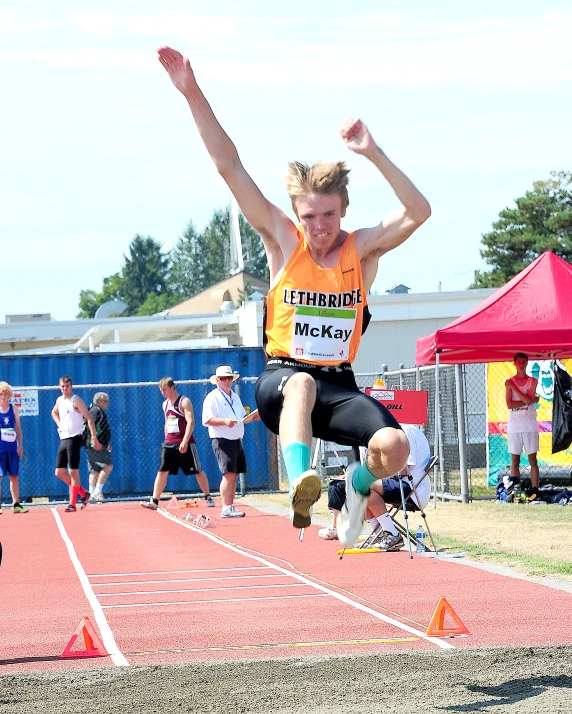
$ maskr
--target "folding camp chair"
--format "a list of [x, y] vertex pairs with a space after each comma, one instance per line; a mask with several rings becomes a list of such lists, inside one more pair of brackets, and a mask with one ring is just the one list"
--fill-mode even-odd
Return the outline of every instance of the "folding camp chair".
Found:
[[[401, 503], [386, 503], [386, 506], [390, 506], [388, 511], [396, 528], [401, 535], [407, 537], [410, 553], [412, 541], [417, 546], [417, 539], [410, 531], [408, 525], [408, 513], [419, 511], [423, 519], [425, 532], [429, 535], [434, 552], [438, 552], [428, 524], [425, 511], [412, 500], [410, 496], [415, 496], [418, 501], [417, 488], [424, 479], [429, 477], [429, 474], [438, 463], [439, 457], [435, 454], [427, 463], [423, 473], [414, 484], [409, 473], [407, 476], [399, 475], [400, 483], [400, 489], [402, 498]], [[404, 496], [403, 483], [403, 479], [408, 479], [411, 486], [411, 493], [406, 500]], [[403, 525], [396, 520], [396, 516], [402, 510], [403, 512], [405, 524]]]
[[[427, 522], [425, 511], [417, 505], [411, 498], [412, 495], [418, 499], [417, 494], [417, 488], [424, 478], [426, 478], [438, 462], [438, 456], [433, 456], [427, 463], [423, 473], [414, 484], [411, 478], [411, 474], [405, 475], [400, 474], [396, 475], [400, 483], [401, 502], [396, 503], [386, 502], [388, 508], [388, 512], [398, 532], [407, 539], [409, 550], [411, 556], [411, 544], [417, 545], [417, 539], [410, 531], [408, 525], [408, 513], [411, 512], [419, 511], [424, 521], [424, 527], [430, 538], [433, 549], [437, 553], [436, 546]], [[376, 531], [366, 538], [359, 547], [362, 548], [368, 548], [374, 546], [380, 531]], [[405, 499], [403, 484], [404, 478], [410, 482], [411, 490], [409, 497]], [[403, 526], [396, 518], [397, 514], [403, 510], [405, 524]]]

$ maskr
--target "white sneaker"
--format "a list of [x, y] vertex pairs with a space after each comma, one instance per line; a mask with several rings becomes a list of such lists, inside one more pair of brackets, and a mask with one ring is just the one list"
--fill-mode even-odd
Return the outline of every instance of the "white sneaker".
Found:
[[320, 478], [315, 470], [307, 470], [300, 477], [293, 482], [293, 488], [291, 496], [290, 513], [290, 518], [293, 526], [300, 529], [309, 527], [311, 524], [312, 505], [320, 499], [322, 486]]
[[342, 508], [338, 521], [338, 538], [345, 547], [352, 546], [356, 541], [361, 533], [368, 500], [368, 496], [360, 493], [353, 487], [353, 478], [355, 471], [360, 468], [360, 462], [353, 462], [348, 468], [346, 472], [346, 500]]
[[221, 511], [221, 518], [236, 518], [245, 516], [245, 512], [239, 511], [234, 505], [230, 505], [232, 506], [223, 507]]
[[323, 539], [327, 540], [331, 540], [338, 539], [337, 529], [333, 526], [329, 526], [329, 527], [318, 530], [318, 536]]
[[140, 506], [141, 506], [150, 510], [157, 510], [158, 508], [157, 504], [155, 504], [151, 497], [148, 501], [140, 502]]

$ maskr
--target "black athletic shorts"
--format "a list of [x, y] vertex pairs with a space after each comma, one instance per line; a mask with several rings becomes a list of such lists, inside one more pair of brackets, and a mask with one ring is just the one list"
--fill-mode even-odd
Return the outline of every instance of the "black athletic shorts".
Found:
[[231, 440], [223, 438], [212, 438], [212, 444], [213, 451], [217, 459], [221, 474], [230, 473], [246, 473], [246, 459], [241, 439]]
[[81, 434], [75, 436], [61, 439], [57, 453], [56, 460], [56, 468], [63, 468], [78, 469], [80, 465], [81, 448], [83, 443], [83, 438]]
[[180, 468], [185, 475], [193, 475], [198, 473], [202, 470], [195, 442], [190, 442], [185, 453], [180, 453], [178, 444], [163, 444], [161, 452], [161, 460], [159, 468], [160, 472], [168, 471], [170, 476], [178, 474]]
[[107, 466], [112, 466], [112, 457], [106, 446], [104, 446], [99, 450], [93, 449], [90, 447], [86, 447], [86, 452], [90, 471], [100, 471]]
[[290, 377], [299, 372], [306, 372], [315, 379], [317, 390], [316, 403], [312, 412], [313, 437], [343, 445], [354, 446], [367, 446], [373, 435], [380, 429], [386, 427], [401, 428], [394, 416], [381, 404], [358, 389], [350, 363], [344, 364], [339, 367], [321, 367], [299, 363], [292, 359], [272, 357], [268, 361], [266, 368], [257, 381], [255, 389], [256, 404], [262, 421], [273, 433], [277, 434], [283, 401], [282, 390]]
[[[345, 479], [331, 480], [328, 486], [328, 509], [335, 510], [341, 511], [346, 499], [346, 484]], [[384, 493], [383, 497], [386, 504], [401, 504], [401, 496], [399, 484], [399, 479], [393, 478], [389, 478], [381, 479]], [[404, 496], [407, 500], [412, 491], [409, 481], [403, 480]], [[416, 508], [412, 510], [418, 510], [413, 501], [409, 501], [410, 505]]]

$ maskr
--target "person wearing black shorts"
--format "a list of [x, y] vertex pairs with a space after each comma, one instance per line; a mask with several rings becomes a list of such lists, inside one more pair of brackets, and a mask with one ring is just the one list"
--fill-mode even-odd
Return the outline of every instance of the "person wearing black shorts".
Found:
[[111, 430], [106, 412], [109, 406], [109, 395], [104, 392], [97, 392], [93, 398], [93, 402], [90, 406], [89, 411], [94, 421], [97, 435], [102, 447], [99, 451], [92, 448], [91, 439], [84, 434], [84, 444], [86, 448], [89, 470], [89, 488], [92, 501], [103, 501], [103, 488], [113, 468], [111, 438]]
[[85, 418], [89, 429], [94, 449], [100, 451], [102, 447], [97, 437], [94, 421], [83, 400], [77, 395], [73, 394], [73, 386], [71, 378], [67, 375], [63, 375], [58, 382], [62, 393], [57, 399], [51, 414], [53, 419], [57, 426], [60, 441], [57, 453], [55, 475], [70, 486], [70, 500], [68, 505], [65, 509], [66, 512], [76, 512], [77, 497], [80, 496], [82, 510], [87, 505], [90, 495], [88, 491], [81, 486], [79, 471], [81, 448], [83, 444], [82, 432]]
[[[401, 205], [375, 226], [349, 232], [340, 228], [349, 202], [347, 187], [349, 170], [343, 161], [306, 164], [295, 160], [288, 165], [286, 183], [296, 223], [265, 197], [241, 162], [236, 146], [221, 126], [197, 83], [190, 61], [172, 48], [160, 47], [158, 57], [174, 85], [187, 101], [200, 136], [216, 167], [234, 195], [245, 218], [261, 236], [267, 256], [271, 286], [266, 298], [265, 349], [269, 364], [257, 383], [256, 398], [261, 420], [279, 436], [290, 485], [292, 526], [303, 529], [311, 524], [311, 506], [321, 495], [321, 479], [310, 467], [312, 436], [369, 447], [367, 464], [357, 464], [348, 475], [348, 493], [339, 528], [339, 539], [345, 546], [355, 541], [361, 530], [371, 483], [400, 471], [408, 455], [408, 439], [383, 407], [359, 392], [349, 371], [356, 356], [363, 329], [367, 297], [376, 276], [379, 258], [401, 244], [430, 217], [430, 205], [416, 187], [375, 142], [366, 125], [357, 117], [349, 118], [339, 131], [348, 150], [365, 157], [385, 177]], [[305, 129], [304, 112], [292, 114], [302, 133]]]
[[[244, 434], [244, 419], [247, 415], [238, 394], [232, 390], [232, 384], [240, 377], [238, 373], [233, 371], [230, 365], [223, 365], [216, 368], [215, 374], [210, 377], [210, 383], [216, 386], [206, 397], [203, 403], [202, 418], [203, 425], [208, 427], [209, 435], [212, 440], [212, 447], [222, 475], [220, 490], [222, 503], [221, 518], [231, 518], [244, 517], [245, 513], [234, 506], [238, 474], [246, 472], [247, 464], [242, 442]], [[258, 413], [252, 417], [258, 419]]]
[[207, 507], [214, 507], [215, 503], [210, 493], [207, 477], [201, 467], [193, 431], [195, 424], [193, 408], [189, 398], [181, 395], [177, 392], [174, 381], [171, 377], [164, 377], [159, 382], [159, 388], [165, 399], [162, 405], [165, 418], [165, 423], [164, 427], [165, 439], [162, 445], [159, 469], [155, 479], [153, 493], [149, 499], [139, 503], [145, 508], [152, 510], [157, 510], [160, 498], [166, 486], [168, 475], [176, 475], [181, 469], [185, 475], [195, 475], [198, 483], [204, 495]]

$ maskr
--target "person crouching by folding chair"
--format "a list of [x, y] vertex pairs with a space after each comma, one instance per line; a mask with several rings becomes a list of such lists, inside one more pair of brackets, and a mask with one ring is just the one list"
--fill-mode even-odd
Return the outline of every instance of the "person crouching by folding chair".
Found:
[[[404, 542], [387, 510], [386, 503], [401, 504], [401, 494], [398, 476], [375, 481], [371, 486], [371, 492], [367, 503], [366, 518], [373, 535], [368, 540], [368, 546], [379, 547], [382, 552], [396, 551], [404, 546]], [[403, 479], [404, 497], [414, 503], [416, 507], [425, 508], [430, 499], [431, 486], [429, 476], [425, 477], [421, 482], [417, 483], [425, 471], [427, 465], [431, 458], [428, 441], [419, 427], [408, 424], [400, 424], [408, 439], [410, 450], [406, 465], [402, 472], [402, 476], [411, 477]], [[332, 525], [317, 532], [320, 537], [328, 540], [337, 538], [337, 518], [345, 500], [345, 481], [342, 479], [329, 482], [328, 491], [328, 505], [334, 515]], [[417, 499], [412, 493], [411, 480], [416, 486]], [[362, 460], [366, 457], [363, 451]]]

